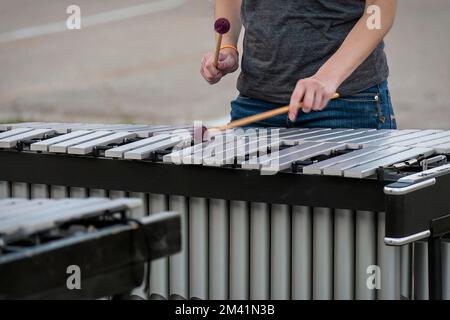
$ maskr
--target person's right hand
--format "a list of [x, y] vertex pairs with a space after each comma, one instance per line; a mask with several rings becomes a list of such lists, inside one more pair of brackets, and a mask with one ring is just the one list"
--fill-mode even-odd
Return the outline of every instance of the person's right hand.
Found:
[[219, 59], [217, 69], [214, 65], [214, 52], [209, 52], [204, 55], [201, 62], [201, 66], [200, 73], [209, 84], [214, 84], [220, 81], [222, 77], [237, 70], [239, 66], [239, 57], [236, 51], [229, 48], [225, 48], [220, 51], [219, 55]]

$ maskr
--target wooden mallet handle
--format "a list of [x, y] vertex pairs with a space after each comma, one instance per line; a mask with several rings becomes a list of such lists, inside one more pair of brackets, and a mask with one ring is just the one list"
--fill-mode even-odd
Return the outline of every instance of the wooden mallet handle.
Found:
[[[275, 116], [287, 113], [289, 110], [289, 106], [282, 107], [271, 110], [240, 119], [219, 127], [212, 128], [209, 130], [215, 130], [222, 131], [235, 128], [244, 126], [260, 121], [271, 118]], [[339, 94], [335, 93], [331, 99], [339, 98]], [[300, 103], [299, 108], [300, 110], [303, 106], [303, 103]]]
[[229, 31], [231, 26], [229, 20], [225, 18], [220, 18], [215, 21], [214, 28], [218, 35], [217, 36], [216, 46], [215, 51], [214, 59], [213, 63], [216, 68], [218, 67], [218, 62], [219, 58], [220, 50], [222, 43], [223, 34], [225, 34]]
[[216, 48], [215, 50], [214, 61], [213, 63], [216, 68], [218, 67], [218, 63], [220, 51], [221, 46], [222, 42], [223, 35], [222, 34], [218, 34], [217, 37]]

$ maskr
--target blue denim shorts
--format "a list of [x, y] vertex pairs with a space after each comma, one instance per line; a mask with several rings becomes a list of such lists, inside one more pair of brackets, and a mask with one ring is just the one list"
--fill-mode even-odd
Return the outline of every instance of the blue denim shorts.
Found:
[[[380, 84], [358, 93], [350, 96], [346, 96], [330, 101], [325, 109], [321, 111], [312, 111], [309, 113], [299, 112], [296, 121], [290, 121], [286, 115], [281, 115], [250, 125], [250, 127], [284, 127], [321, 128], [363, 128], [386, 129], [396, 129], [397, 126], [393, 110], [389, 91], [387, 81], [380, 83]], [[231, 102], [231, 119], [236, 120], [276, 108], [284, 105], [276, 104], [242, 95], [239, 95], [236, 99]]]

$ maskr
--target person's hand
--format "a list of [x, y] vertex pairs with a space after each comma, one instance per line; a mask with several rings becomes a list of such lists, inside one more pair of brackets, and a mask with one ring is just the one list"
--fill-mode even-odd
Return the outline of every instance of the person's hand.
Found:
[[302, 109], [304, 113], [309, 113], [311, 110], [316, 111], [320, 111], [324, 109], [337, 90], [337, 85], [332, 81], [328, 81], [317, 76], [313, 76], [313, 77], [302, 79], [298, 81], [294, 90], [291, 96], [289, 112], [288, 116], [291, 121], [295, 121], [299, 109], [300, 103], [303, 103]]
[[201, 62], [201, 66], [200, 73], [209, 84], [214, 84], [220, 81], [222, 77], [237, 70], [239, 66], [239, 58], [237, 53], [234, 49], [225, 48], [220, 51], [219, 55], [219, 59], [217, 69], [214, 65], [214, 52], [209, 52], [204, 55]]

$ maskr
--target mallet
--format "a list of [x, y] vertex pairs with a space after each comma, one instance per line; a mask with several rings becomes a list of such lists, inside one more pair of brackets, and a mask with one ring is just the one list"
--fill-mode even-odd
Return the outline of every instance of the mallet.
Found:
[[[219, 18], [215, 21], [214, 26], [214, 28], [217, 33], [217, 39], [214, 58], [213, 63], [216, 68], [218, 67], [218, 63], [220, 51], [222, 45], [222, 41], [223, 35], [229, 32], [231, 26], [229, 20], [225, 18]], [[194, 140], [200, 140], [198, 139], [204, 140], [205, 133], [207, 133], [208, 129], [204, 126], [200, 126], [202, 127], [194, 127]]]
[[217, 36], [216, 48], [215, 53], [214, 60], [213, 62], [216, 69], [218, 65], [219, 55], [221, 47], [223, 35], [229, 32], [231, 26], [229, 20], [225, 18], [220, 18], [215, 21], [214, 28], [218, 35]]
[[[289, 110], [289, 106], [285, 106], [257, 114], [237, 120], [229, 123], [225, 125], [209, 129], [213, 131], [222, 131], [239, 127], [246, 126], [252, 123], [271, 118], [278, 115], [287, 113]], [[339, 94], [335, 93], [331, 99], [335, 99], [339, 98]], [[303, 106], [303, 103], [300, 103], [299, 108], [300, 110]]]

